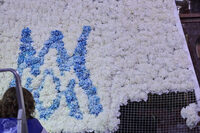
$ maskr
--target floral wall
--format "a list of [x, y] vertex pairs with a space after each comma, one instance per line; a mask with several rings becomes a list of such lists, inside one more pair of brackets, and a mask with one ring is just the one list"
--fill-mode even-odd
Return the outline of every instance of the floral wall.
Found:
[[[60, 131], [75, 132], [90, 131], [94, 130], [98, 132], [108, 132], [117, 130], [119, 122], [119, 111], [120, 105], [126, 104], [128, 99], [135, 101], [147, 100], [147, 95], [149, 92], [158, 94], [167, 93], [171, 91], [178, 92], [190, 91], [194, 89], [195, 83], [192, 79], [193, 74], [187, 52], [184, 48], [184, 39], [178, 30], [177, 23], [174, 13], [175, 6], [173, 0], [102, 0], [41, 0], [2, 0], [0, 4], [0, 68], [4, 68], [11, 67], [17, 69], [22, 79], [22, 85], [28, 89], [33, 95], [36, 102], [36, 111], [35, 115], [49, 132], [62, 132]], [[4, 73], [0, 75], [1, 86], [0, 98], [8, 87], [15, 85], [12, 74]]]

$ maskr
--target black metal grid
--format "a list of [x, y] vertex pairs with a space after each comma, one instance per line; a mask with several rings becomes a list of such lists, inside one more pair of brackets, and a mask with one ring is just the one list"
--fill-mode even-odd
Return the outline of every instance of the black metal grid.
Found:
[[155, 94], [150, 94], [149, 93], [147, 102], [142, 101], [140, 102], [131, 102], [129, 101], [127, 105], [123, 106], [120, 107], [120, 113], [121, 111], [120, 119], [120, 123], [118, 131], [115, 133], [200, 133], [200, 129], [198, 126], [195, 128], [191, 130], [186, 126], [185, 121], [181, 116], [180, 113], [182, 108], [190, 104], [191, 103], [195, 102], [195, 97], [194, 92], [180, 93], [171, 92], [171, 93], [159, 95]]

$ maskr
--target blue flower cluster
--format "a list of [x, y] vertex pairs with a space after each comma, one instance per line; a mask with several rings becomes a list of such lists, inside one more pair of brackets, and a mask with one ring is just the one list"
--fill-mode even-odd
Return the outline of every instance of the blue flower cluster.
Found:
[[[89, 111], [91, 114], [95, 114], [97, 116], [101, 111], [102, 113], [103, 108], [101, 104], [100, 105], [100, 100], [98, 96], [97, 97], [96, 87], [93, 86], [92, 82], [89, 77], [90, 77], [90, 73], [89, 72], [86, 68], [85, 63], [85, 55], [87, 52], [86, 48], [87, 42], [86, 43], [90, 30], [91, 32], [91, 27], [87, 26], [85, 26], [81, 35], [78, 40], [78, 44], [77, 47], [74, 52], [73, 56], [74, 66], [74, 70], [79, 80], [79, 86], [82, 87], [87, 95], [89, 100], [89, 106], [88, 104]], [[95, 100], [95, 102], [91, 101], [94, 100]]]
[[39, 65], [40, 67], [43, 63], [41, 59], [41, 58], [33, 56], [36, 54], [36, 50], [31, 46], [32, 41], [33, 43], [31, 36], [31, 30], [28, 28], [24, 28], [26, 29], [23, 29], [22, 33], [21, 37], [22, 36], [21, 40], [22, 44], [20, 45], [20, 49], [21, 51], [18, 58], [18, 66], [21, 66], [17, 68], [19, 69], [17, 69], [20, 74], [22, 74], [23, 71], [22, 70], [28, 67], [32, 68], [30, 73], [35, 76], [39, 75], [40, 74]]
[[[17, 70], [20, 76], [22, 76], [23, 72], [24, 69], [28, 67], [31, 67], [31, 74], [35, 75], [35, 76], [39, 75], [40, 72], [39, 69], [36, 70], [35, 68], [40, 68], [35, 66], [38, 64], [39, 60], [37, 57], [34, 57], [35, 53], [36, 55], [36, 51], [31, 45], [31, 44], [33, 41], [31, 37], [31, 30], [28, 28], [26, 28], [22, 30], [21, 39], [22, 44], [20, 44], [20, 48], [18, 48], [22, 51], [19, 54], [17, 63], [18, 67]], [[10, 83], [10, 87], [15, 86], [15, 80], [12, 80]]]
[[[24, 69], [29, 68], [31, 69], [30, 73], [36, 77], [41, 73], [40, 68], [44, 63], [44, 58], [46, 54], [48, 54], [50, 48], [55, 48], [57, 51], [57, 59], [56, 61], [58, 65], [60, 72], [61, 76], [63, 76], [65, 71], [70, 71], [70, 67], [74, 66], [74, 70], [79, 80], [79, 85], [84, 91], [88, 97], [89, 101], [88, 107], [90, 114], [98, 115], [99, 113], [103, 111], [103, 107], [100, 103], [100, 99], [97, 95], [97, 90], [95, 86], [94, 87], [90, 78], [90, 74], [85, 65], [85, 55], [87, 52], [86, 48], [87, 42], [88, 37], [91, 30], [91, 26], [84, 26], [83, 31], [81, 35], [78, 40], [78, 43], [73, 55], [71, 56], [68, 55], [66, 50], [64, 47], [63, 36], [62, 32], [56, 30], [51, 32], [50, 38], [44, 43], [44, 47], [40, 50], [37, 57], [35, 56], [36, 50], [32, 46], [31, 30], [28, 28], [22, 29], [22, 35], [20, 48], [21, 52], [19, 53], [18, 62], [18, 66], [17, 70], [22, 77]], [[79, 107], [78, 101], [76, 97], [76, 93], [74, 92], [74, 88], [76, 83], [74, 79], [71, 79], [67, 86], [65, 91], [60, 91], [60, 86], [61, 86], [59, 78], [54, 76], [53, 70], [46, 69], [43, 74], [43, 78], [38, 89], [34, 90], [34, 89], [30, 87], [33, 79], [29, 77], [27, 78], [25, 86], [29, 91], [33, 93], [34, 98], [36, 102], [36, 108], [40, 114], [40, 118], [48, 119], [60, 105], [61, 96], [64, 95], [66, 99], [67, 106], [69, 107], [70, 111], [69, 115], [77, 119], [83, 119], [83, 115]], [[40, 92], [44, 87], [45, 80], [47, 75], [51, 75], [53, 82], [56, 86], [57, 93], [56, 97], [50, 107], [46, 108], [43, 106], [43, 102], [39, 100]], [[10, 86], [15, 86], [14, 80], [10, 81]]]
[[30, 87], [32, 83], [33, 78], [28, 77], [26, 80], [25, 88], [27, 88], [31, 93], [33, 90], [34, 89]]
[[65, 95], [67, 104], [70, 110], [70, 114], [68, 115], [75, 117], [77, 119], [83, 119], [83, 115], [80, 110], [79, 107], [78, 101], [75, 94], [74, 90], [75, 84], [75, 80], [74, 79], [70, 80], [70, 81], [65, 92], [64, 91]]
[[[51, 70], [46, 69], [44, 72], [44, 74], [40, 85], [38, 89], [34, 91], [33, 90], [33, 95], [36, 103], [36, 107], [40, 113], [40, 118], [48, 119], [51, 115], [52, 114], [53, 114], [55, 110], [59, 107], [61, 98], [60, 88], [61, 84], [60, 83], [60, 79], [55, 76], [54, 75], [53, 71]], [[55, 89], [57, 90], [57, 94], [55, 100], [54, 98], [52, 105], [51, 103], [50, 107], [46, 108], [43, 106], [43, 102], [39, 100], [40, 95], [40, 91], [44, 88], [45, 80], [48, 75], [52, 76], [53, 82], [56, 86]]]

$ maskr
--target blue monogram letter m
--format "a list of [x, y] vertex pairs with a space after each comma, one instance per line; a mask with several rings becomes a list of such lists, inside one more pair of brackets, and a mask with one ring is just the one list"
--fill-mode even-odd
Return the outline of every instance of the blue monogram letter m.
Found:
[[[43, 48], [39, 52], [36, 57], [36, 51], [31, 44], [33, 43], [31, 36], [31, 30], [28, 28], [23, 29], [21, 36], [20, 52], [18, 58], [18, 65], [17, 70], [22, 77], [24, 69], [31, 68], [30, 73], [36, 77], [41, 74], [40, 70], [40, 66], [44, 65], [44, 56], [48, 53], [50, 48], [53, 48], [57, 50], [57, 60], [56, 58], [57, 65], [60, 71], [60, 76], [64, 76], [64, 71], [69, 71], [72, 66], [78, 79], [79, 85], [84, 91], [88, 98], [89, 103], [88, 104], [89, 113], [97, 116], [104, 109], [100, 103], [100, 99], [97, 95], [96, 88], [92, 83], [89, 72], [86, 68], [85, 63], [85, 56], [87, 52], [86, 47], [87, 43], [87, 39], [91, 30], [91, 26], [84, 26], [81, 34], [78, 40], [77, 45], [74, 52], [72, 56], [69, 56], [66, 49], [64, 48], [63, 35], [61, 31], [56, 30], [51, 32], [51, 36], [44, 44]], [[53, 70], [48, 68], [42, 73], [43, 77], [39, 87], [35, 89], [31, 88], [33, 78], [27, 77], [25, 87], [33, 94], [36, 104], [36, 108], [40, 114], [40, 118], [47, 119], [53, 114], [55, 110], [59, 107], [61, 98], [63, 95], [66, 99], [67, 106], [71, 110], [69, 115], [77, 119], [83, 119], [83, 115], [79, 107], [79, 105], [74, 89], [76, 83], [75, 79], [71, 79], [66, 87], [65, 91], [60, 91], [61, 84], [59, 78], [55, 76]], [[44, 88], [45, 79], [47, 75], [51, 76], [56, 87], [55, 88], [57, 92], [56, 98], [53, 101], [51, 105], [47, 108], [43, 106], [43, 102], [39, 100], [40, 95], [40, 91]], [[10, 86], [15, 86], [14, 80], [10, 81]]]

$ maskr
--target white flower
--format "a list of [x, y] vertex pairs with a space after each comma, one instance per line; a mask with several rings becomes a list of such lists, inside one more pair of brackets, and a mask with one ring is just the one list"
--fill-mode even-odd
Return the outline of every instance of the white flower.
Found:
[[186, 122], [187, 126], [191, 129], [195, 127], [197, 124], [198, 123], [200, 122], [200, 116], [198, 116], [198, 111], [199, 113], [200, 109], [197, 104], [193, 103], [189, 104], [187, 107], [183, 108], [182, 108], [181, 112], [181, 116], [185, 119], [187, 119]]

